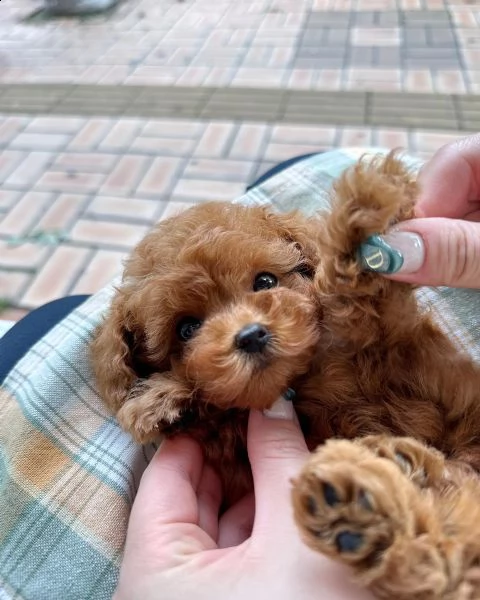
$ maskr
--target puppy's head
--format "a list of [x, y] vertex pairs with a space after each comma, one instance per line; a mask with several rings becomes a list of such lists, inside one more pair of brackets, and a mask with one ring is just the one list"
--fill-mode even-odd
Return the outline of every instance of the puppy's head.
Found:
[[263, 207], [248, 208], [226, 203], [206, 203], [160, 223], [136, 248], [126, 265], [123, 282], [114, 299], [109, 313], [97, 333], [93, 348], [94, 367], [100, 392], [106, 402], [118, 412], [123, 425], [143, 441], [155, 436], [159, 430], [181, 419], [198, 403], [219, 408], [267, 408], [301, 375], [308, 370], [318, 339], [318, 308], [314, 298], [312, 280], [318, 259], [315, 224], [297, 214], [279, 215]]

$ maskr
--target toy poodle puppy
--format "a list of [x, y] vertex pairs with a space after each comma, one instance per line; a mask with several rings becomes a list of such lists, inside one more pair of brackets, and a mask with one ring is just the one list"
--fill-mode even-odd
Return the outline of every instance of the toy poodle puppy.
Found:
[[226, 203], [204, 203], [157, 225], [134, 250], [104, 322], [98, 327], [91, 351], [99, 392], [125, 429], [141, 443], [184, 432], [201, 442], [208, 460], [219, 470], [228, 502], [233, 502], [252, 488], [245, 440], [249, 408], [267, 409], [288, 389], [295, 391], [294, 403], [309, 447], [316, 450], [293, 485], [294, 515], [301, 533], [309, 547], [352, 566], [359, 581], [381, 598], [428, 600], [440, 599], [461, 600], [480, 598], [480, 399], [480, 368], [465, 354], [461, 353], [418, 304], [412, 286], [362, 271], [355, 252], [369, 235], [384, 232], [396, 222], [412, 217], [417, 183], [395, 154], [361, 161], [343, 174], [332, 189], [332, 211], [307, 218], [298, 213], [277, 214], [267, 207], [247, 207]]

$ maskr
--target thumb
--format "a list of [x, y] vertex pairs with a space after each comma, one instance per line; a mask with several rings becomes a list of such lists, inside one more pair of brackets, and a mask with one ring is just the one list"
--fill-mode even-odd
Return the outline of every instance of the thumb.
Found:
[[250, 415], [248, 434], [248, 450], [254, 482], [255, 498], [255, 520], [254, 529], [284, 529], [291, 522], [293, 527], [291, 515], [291, 478], [297, 475], [308, 456], [308, 450], [291, 402], [281, 398], [274, 405], [271, 410], [264, 413], [252, 411]]
[[[362, 262], [366, 268], [388, 276], [389, 278], [415, 284], [435, 286], [443, 285], [452, 287], [471, 288], [480, 288], [480, 223], [446, 218], [415, 219], [401, 223], [393, 230], [383, 236], [373, 236], [363, 244], [360, 250]], [[380, 254], [384, 260], [380, 260]]]

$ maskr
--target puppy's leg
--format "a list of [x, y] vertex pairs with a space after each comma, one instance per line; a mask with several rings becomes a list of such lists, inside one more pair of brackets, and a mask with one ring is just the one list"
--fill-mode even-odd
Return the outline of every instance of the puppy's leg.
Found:
[[318, 238], [321, 258], [316, 274], [315, 282], [329, 328], [338, 336], [354, 341], [357, 336], [358, 345], [365, 346], [384, 336], [390, 327], [396, 330], [409, 328], [414, 324], [417, 312], [412, 286], [388, 280], [377, 274], [363, 271], [357, 256], [358, 247], [371, 235], [383, 233], [396, 223], [412, 217], [417, 188], [414, 178], [395, 155], [391, 154], [386, 157], [379, 157], [370, 162], [359, 162], [341, 176], [334, 187], [331, 212], [324, 216]]
[[148, 379], [142, 380], [131, 390], [128, 398], [118, 411], [116, 416], [121, 426], [133, 436], [135, 440], [141, 443], [158, 440], [161, 433], [167, 428], [171, 428], [181, 417], [182, 413], [188, 406], [192, 391], [181, 382], [166, 374], [154, 374]]
[[293, 495], [295, 519], [305, 541], [313, 549], [353, 567], [359, 582], [368, 587], [380, 598], [404, 600], [475, 599], [480, 592], [480, 572], [478, 568], [480, 553], [477, 500], [478, 484], [440, 492], [432, 490], [439, 482], [444, 465], [442, 455], [406, 438], [387, 438], [383, 436], [372, 436], [363, 441], [330, 440], [313, 454], [294, 484]]

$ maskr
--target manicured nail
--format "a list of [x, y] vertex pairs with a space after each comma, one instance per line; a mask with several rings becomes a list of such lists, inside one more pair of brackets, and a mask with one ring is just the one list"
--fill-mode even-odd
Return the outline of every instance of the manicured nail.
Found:
[[359, 248], [359, 258], [362, 265], [365, 270], [372, 271], [383, 274], [404, 273], [413, 273], [419, 270], [424, 261], [425, 255], [425, 250], [422, 238], [417, 234], [411, 232], [401, 231], [393, 231], [384, 235], [374, 235], [369, 237]]
[[282, 395], [269, 409], [264, 410], [263, 413], [265, 417], [273, 419], [289, 420], [293, 421], [295, 418], [295, 414], [292, 401], [286, 400]]

